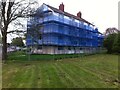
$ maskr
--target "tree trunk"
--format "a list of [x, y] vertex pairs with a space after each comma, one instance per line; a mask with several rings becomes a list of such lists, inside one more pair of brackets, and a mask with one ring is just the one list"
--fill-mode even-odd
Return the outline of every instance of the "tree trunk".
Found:
[[7, 60], [7, 33], [4, 33], [3, 37], [2, 38], [2, 45], [3, 43], [2, 50], [2, 60], [5, 61]]

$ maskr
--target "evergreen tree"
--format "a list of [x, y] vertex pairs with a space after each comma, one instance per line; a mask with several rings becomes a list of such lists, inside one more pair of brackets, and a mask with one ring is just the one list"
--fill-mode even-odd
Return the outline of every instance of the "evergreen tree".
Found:
[[112, 53], [113, 51], [113, 44], [115, 39], [117, 35], [118, 34], [113, 33], [115, 34], [111, 34], [107, 36], [104, 40], [104, 43], [103, 44], [105, 48], [106, 48], [108, 53]]
[[21, 37], [16, 37], [18, 38], [13, 38], [12, 41], [11, 45], [12, 43], [12, 45], [21, 47], [25, 45], [24, 44], [23, 41]]
[[120, 33], [118, 33], [115, 38], [114, 41], [112, 49], [113, 49], [113, 52], [118, 53], [120, 53]]

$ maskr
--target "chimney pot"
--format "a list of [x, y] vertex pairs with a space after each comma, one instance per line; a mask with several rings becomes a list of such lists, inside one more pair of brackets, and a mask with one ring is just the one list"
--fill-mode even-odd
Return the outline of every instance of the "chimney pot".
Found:
[[63, 3], [59, 5], [59, 10], [63, 11], [64, 13], [64, 4]]
[[78, 12], [77, 15], [77, 17], [81, 18], [82, 17], [82, 13], [80, 12]]

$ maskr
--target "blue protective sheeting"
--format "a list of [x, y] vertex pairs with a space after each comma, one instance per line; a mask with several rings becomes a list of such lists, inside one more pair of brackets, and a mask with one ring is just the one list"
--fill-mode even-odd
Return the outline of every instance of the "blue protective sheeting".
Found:
[[34, 44], [34, 42], [37, 42], [37, 44], [42, 45], [51, 45], [64, 46], [68, 46], [91, 47], [98, 47], [102, 46], [103, 40], [104, 39], [103, 35], [99, 33], [98, 29], [96, 27], [95, 29], [93, 28], [89, 25], [84, 25], [84, 22], [79, 21], [79, 22], [77, 21], [65, 18], [63, 17], [65, 16], [57, 16], [53, 14], [49, 14], [51, 15], [45, 15], [44, 18], [40, 19], [40, 18], [33, 17], [33, 19], [31, 19], [28, 23], [27, 27], [28, 27], [27, 33], [33, 32], [31, 33], [36, 33], [36, 32], [33, 27], [31, 31], [30, 29], [34, 23], [35, 24], [42, 25], [42, 28], [38, 29], [38, 30], [41, 34], [39, 36], [41, 36], [41, 38], [38, 38], [38, 35], [35, 35], [34, 35], [31, 37], [32, 34], [27, 34], [27, 38], [26, 42], [28, 46]]

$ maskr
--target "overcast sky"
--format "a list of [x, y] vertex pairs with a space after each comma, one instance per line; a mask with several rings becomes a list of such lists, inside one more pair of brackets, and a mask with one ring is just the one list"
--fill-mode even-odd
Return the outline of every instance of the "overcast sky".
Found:
[[[39, 2], [39, 6], [43, 3], [45, 3], [57, 8], [59, 7], [59, 3], [60, 5], [63, 1], [63, 3], [65, 6], [65, 11], [70, 13], [76, 15], [77, 12], [81, 11], [82, 13], [82, 18], [83, 18], [92, 23], [97, 27], [98, 27], [99, 31], [102, 33], [107, 29], [105, 28], [114, 27], [118, 28], [118, 4], [119, 0], [36, 0]], [[8, 40], [9, 42], [11, 41], [9, 40]]]

